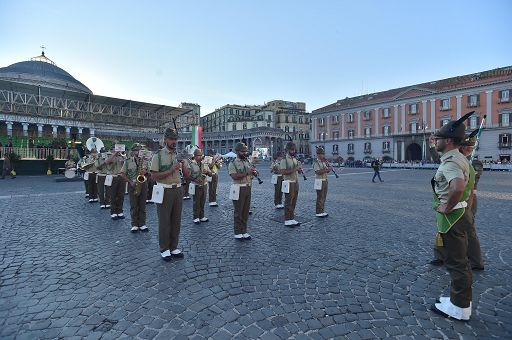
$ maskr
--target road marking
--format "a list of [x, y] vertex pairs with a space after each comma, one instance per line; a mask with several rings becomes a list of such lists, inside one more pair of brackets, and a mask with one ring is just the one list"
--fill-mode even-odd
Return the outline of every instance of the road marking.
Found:
[[85, 194], [85, 191], [73, 191], [69, 192], [62, 192], [48, 193], [28, 194], [8, 195], [0, 196], [0, 199], [22, 198], [34, 197], [51, 196], [56, 196], [64, 194]]

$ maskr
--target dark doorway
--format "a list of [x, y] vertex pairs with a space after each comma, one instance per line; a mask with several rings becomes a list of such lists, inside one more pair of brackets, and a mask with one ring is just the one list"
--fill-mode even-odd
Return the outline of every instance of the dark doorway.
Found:
[[420, 160], [422, 159], [422, 155], [421, 148], [418, 144], [414, 143], [412, 143], [407, 147], [406, 152], [406, 160], [409, 161], [415, 161]]

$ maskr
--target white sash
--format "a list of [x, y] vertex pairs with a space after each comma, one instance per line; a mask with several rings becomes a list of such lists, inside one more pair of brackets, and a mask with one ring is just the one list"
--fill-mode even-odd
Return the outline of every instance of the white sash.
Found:
[[278, 178], [278, 177], [275, 173], [273, 176], [272, 174], [271, 183], [273, 184], [277, 184]]
[[240, 187], [240, 186], [236, 184], [232, 184], [230, 188], [229, 199], [234, 200], [236, 200], [235, 201], [239, 199]]
[[283, 180], [281, 188], [281, 191], [284, 193], [289, 193], [290, 186], [290, 182], [287, 180]]
[[195, 183], [190, 183], [189, 186], [188, 194], [191, 195], [195, 195]]
[[104, 185], [106, 186], [110, 186], [112, 185], [113, 177], [112, 175], [107, 175], [105, 179], [105, 181]]
[[151, 201], [158, 204], [162, 204], [163, 203], [164, 193], [164, 188], [161, 184], [157, 183], [157, 184], [153, 186], [152, 197]]
[[314, 189], [317, 190], [322, 190], [322, 184], [323, 180], [321, 179], [315, 179], [314, 184]]

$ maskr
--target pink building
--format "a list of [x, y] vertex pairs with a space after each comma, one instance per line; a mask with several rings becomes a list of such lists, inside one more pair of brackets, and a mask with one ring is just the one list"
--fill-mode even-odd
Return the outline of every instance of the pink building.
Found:
[[512, 79], [512, 66], [487, 71], [419, 84], [361, 96], [343, 99], [313, 111], [311, 115], [312, 130], [310, 143], [314, 151], [314, 146], [324, 146], [328, 156], [354, 160], [377, 158], [402, 161], [428, 159], [428, 136], [450, 120], [454, 120], [471, 111], [476, 113], [466, 122], [468, 132], [478, 128], [482, 119], [486, 115], [485, 130], [482, 135], [477, 153], [481, 160], [510, 160], [511, 153]]

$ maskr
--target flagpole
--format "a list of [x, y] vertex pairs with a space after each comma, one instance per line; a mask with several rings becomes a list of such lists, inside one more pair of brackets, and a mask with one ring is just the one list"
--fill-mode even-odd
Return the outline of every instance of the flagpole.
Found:
[[474, 155], [478, 147], [481, 134], [483, 130], [483, 125], [486, 119], [486, 115], [485, 114], [482, 120], [476, 137], [477, 137], [476, 142], [474, 146], [473, 150], [470, 157], [470, 161], [473, 161], [474, 157]]

